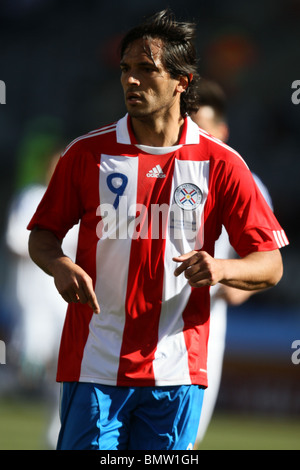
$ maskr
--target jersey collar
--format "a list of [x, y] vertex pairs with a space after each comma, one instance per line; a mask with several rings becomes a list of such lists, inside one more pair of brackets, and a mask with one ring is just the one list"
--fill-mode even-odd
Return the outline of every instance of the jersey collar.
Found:
[[130, 116], [127, 114], [117, 122], [117, 126], [116, 130], [117, 136], [117, 142], [122, 144], [133, 145], [137, 146], [140, 149], [149, 153], [156, 153], [160, 154], [164, 153], [168, 153], [177, 149], [184, 145], [188, 145], [199, 144], [200, 139], [199, 128], [192, 120], [189, 116], [186, 117], [182, 134], [178, 145], [170, 147], [151, 147], [143, 145], [138, 145], [136, 141], [133, 133], [131, 127], [130, 120]]

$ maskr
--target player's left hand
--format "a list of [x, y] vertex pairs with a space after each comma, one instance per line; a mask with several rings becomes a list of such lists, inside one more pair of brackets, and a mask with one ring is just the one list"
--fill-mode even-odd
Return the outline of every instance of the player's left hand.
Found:
[[180, 262], [182, 263], [175, 269], [174, 274], [177, 278], [183, 271], [191, 287], [213, 286], [222, 279], [222, 265], [220, 260], [214, 258], [204, 251], [192, 251], [172, 259], [176, 262]]

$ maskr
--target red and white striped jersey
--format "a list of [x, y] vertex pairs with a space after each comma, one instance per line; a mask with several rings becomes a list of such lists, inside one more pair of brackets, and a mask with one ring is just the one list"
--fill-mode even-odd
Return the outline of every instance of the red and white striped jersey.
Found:
[[200, 129], [190, 118], [186, 118], [179, 145], [171, 147], [149, 147], [136, 144], [130, 125], [130, 119], [127, 115], [119, 121], [78, 138], [67, 147], [59, 162], [48, 188], [28, 227], [38, 226], [54, 232], [61, 240], [73, 225], [80, 221], [80, 227], [76, 262], [92, 277], [101, 312], [94, 315], [89, 306], [78, 303], [69, 304], [61, 340], [57, 377], [57, 381], [77, 381], [126, 386], [197, 384], [207, 386], [207, 347], [210, 312], [209, 288], [191, 288], [183, 275], [174, 277], [176, 264], [171, 258], [195, 249], [202, 249], [213, 255], [215, 240], [219, 237], [222, 225], [226, 227], [231, 243], [241, 257], [255, 251], [274, 250], [288, 244], [286, 235], [259, 191], [247, 166], [238, 153]]

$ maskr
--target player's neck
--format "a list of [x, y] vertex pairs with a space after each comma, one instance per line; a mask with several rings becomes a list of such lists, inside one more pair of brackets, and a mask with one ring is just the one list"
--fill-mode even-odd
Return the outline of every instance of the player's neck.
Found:
[[184, 120], [181, 115], [175, 117], [170, 115], [167, 119], [163, 117], [154, 119], [150, 116], [140, 118], [132, 117], [131, 123], [134, 134], [138, 144], [156, 147], [167, 147], [177, 145], [180, 139], [181, 134], [184, 122]]

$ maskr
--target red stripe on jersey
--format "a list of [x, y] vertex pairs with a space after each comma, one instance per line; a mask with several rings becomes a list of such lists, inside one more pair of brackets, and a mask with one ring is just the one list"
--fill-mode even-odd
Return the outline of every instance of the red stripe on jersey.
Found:
[[[192, 291], [189, 300], [183, 313], [184, 327], [184, 336], [188, 354], [188, 362], [191, 380], [192, 383], [199, 383], [199, 376], [201, 379], [201, 383], [203, 386], [207, 386], [207, 346], [209, 334], [209, 327], [210, 323], [209, 319], [210, 307], [209, 303], [210, 303], [209, 295], [207, 295], [207, 287], [201, 288], [192, 288]], [[198, 308], [200, 304], [202, 308]]]
[[[174, 160], [170, 155], [157, 156], [141, 155], [139, 162], [137, 197], [137, 204], [141, 204], [147, 208], [147, 217], [140, 223], [139, 232], [143, 236], [132, 240], [127, 289], [126, 308], [126, 317], [120, 359], [117, 385], [122, 385], [122, 377], [127, 378], [126, 385], [128, 385], [128, 379], [133, 379], [135, 385], [148, 385], [155, 384], [153, 368], [153, 362], [158, 340], [158, 332], [163, 290], [165, 238], [161, 231], [159, 236], [152, 240], [153, 229], [157, 235], [157, 227], [153, 227], [151, 222], [153, 214], [150, 209], [152, 204], [160, 205], [169, 203], [172, 182], [172, 178], [147, 178], [147, 172], [159, 163], [166, 175], [173, 172]], [[162, 220], [161, 228], [162, 232], [166, 230], [166, 220]], [[143, 364], [143, 370], [140, 370], [140, 364]], [[148, 235], [145, 234], [148, 228]], [[145, 292], [145, 285], [148, 286]]]
[[[57, 381], [60, 382], [65, 380], [66, 374], [69, 381], [78, 381], [81, 373], [81, 365], [85, 347], [89, 333], [89, 326], [93, 313], [92, 309], [87, 304], [71, 303], [68, 307], [67, 314], [63, 330], [58, 362]], [[96, 225], [97, 221], [92, 213], [89, 217], [86, 213], [86, 223], [81, 223], [78, 239], [78, 245], [82, 247], [77, 255], [76, 262], [84, 271], [88, 273], [92, 279], [94, 288], [96, 280], [96, 254], [97, 244], [99, 240], [96, 231]], [[99, 198], [98, 184], [99, 178], [99, 169], [97, 159], [92, 159], [85, 176], [89, 182], [89, 195], [95, 204], [95, 212], [100, 203]], [[76, 168], [79, 173], [81, 168]]]
[[[89, 324], [93, 314], [91, 308], [87, 305], [70, 303], [68, 307], [66, 319], [63, 330], [59, 354], [57, 376], [57, 382], [70, 381], [78, 381], [80, 377], [81, 367], [81, 363], [83, 356], [84, 349], [89, 333]], [[74, 338], [76, 338], [76, 347], [74, 344]]]

